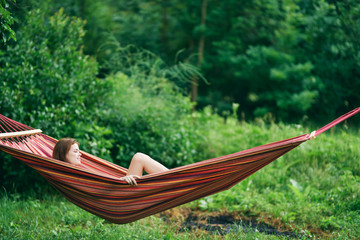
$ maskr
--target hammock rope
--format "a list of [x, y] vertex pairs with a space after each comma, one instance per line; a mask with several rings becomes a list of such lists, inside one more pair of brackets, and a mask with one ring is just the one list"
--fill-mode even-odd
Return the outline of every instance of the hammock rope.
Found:
[[57, 140], [44, 134], [40, 131], [10, 119], [0, 114], [0, 137], [0, 150], [5, 152], [19, 159], [42, 175], [48, 182], [71, 202], [91, 213], [112, 222], [121, 224], [128, 223], [171, 208], [227, 189], [231, 187], [306, 141], [312, 139], [335, 125], [360, 112], [360, 107], [351, 111], [325, 126], [311, 133], [272, 143], [267, 144], [227, 155], [171, 169], [164, 172], [146, 175], [137, 180], [138, 186], [128, 185], [125, 181], [118, 179], [127, 174], [127, 169], [82, 151], [81, 161], [83, 166], [77, 166], [51, 158], [52, 152]]

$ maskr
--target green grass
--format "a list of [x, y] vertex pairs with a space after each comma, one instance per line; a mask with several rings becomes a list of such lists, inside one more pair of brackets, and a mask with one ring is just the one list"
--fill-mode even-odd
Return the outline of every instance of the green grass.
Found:
[[[229, 211], [238, 211], [247, 215], [256, 216], [260, 221], [269, 222], [280, 221], [283, 226], [310, 237], [317, 235], [324, 238], [343, 239], [357, 239], [360, 235], [360, 130], [348, 129], [346, 124], [319, 135], [315, 140], [306, 142], [253, 175], [231, 189], [191, 203], [192, 208], [207, 210], [214, 210], [225, 209]], [[309, 129], [299, 125], [267, 124], [260, 120], [254, 123], [239, 123], [230, 118], [225, 125], [218, 120], [209, 121], [210, 129], [208, 136], [209, 146], [209, 152], [213, 152], [214, 156], [218, 156], [311, 132], [315, 129]]]
[[83, 210], [68, 202], [63, 198], [57, 195], [47, 196], [42, 200], [32, 198], [24, 199], [19, 199], [16, 195], [9, 197], [5, 196], [0, 199], [0, 239], [35, 239], [39, 240], [44, 239], [109, 239], [119, 240], [124, 239], [141, 239], [148, 240], [152, 239], [156, 240], [161, 239], [175, 240], [180, 239], [286, 239], [281, 237], [271, 236], [262, 234], [255, 231], [251, 232], [246, 232], [240, 227], [234, 231], [225, 236], [220, 236], [219, 234], [202, 231], [179, 231], [181, 222], [167, 222], [163, 220], [158, 216], [151, 216], [133, 223], [121, 225], [111, 224]]
[[[231, 189], [193, 202], [185, 205], [185, 207], [205, 211], [228, 211], [285, 229], [290, 230], [307, 238], [334, 239], [357, 239], [360, 235], [360, 159], [359, 130], [352, 130], [342, 126], [322, 134], [312, 141], [308, 141], [251, 176]], [[111, 224], [76, 207], [58, 195], [44, 196], [41, 200], [31, 197], [4, 194], [0, 201], [0, 239], [286, 239], [281, 237], [265, 235], [257, 232], [246, 232], [240, 227], [235, 231], [225, 236], [199, 230], [195, 231], [179, 231], [181, 222], [167, 222], [157, 215], [149, 217], [133, 223], [122, 225]], [[205, 116], [206, 114], [194, 117], [203, 124], [204, 136], [207, 142], [209, 157], [213, 157], [231, 153], [263, 144], [311, 132], [313, 130], [297, 125], [269, 124], [259, 121], [252, 123], [239, 123], [230, 118], [225, 122], [220, 118], [213, 116]]]

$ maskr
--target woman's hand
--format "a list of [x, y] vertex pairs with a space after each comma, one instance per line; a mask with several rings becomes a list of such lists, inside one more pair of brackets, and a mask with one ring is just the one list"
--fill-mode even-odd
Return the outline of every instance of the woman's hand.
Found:
[[121, 176], [120, 180], [123, 180], [127, 182], [128, 184], [137, 186], [137, 183], [135, 179], [140, 179], [140, 177], [136, 175], [130, 175], [122, 177]]

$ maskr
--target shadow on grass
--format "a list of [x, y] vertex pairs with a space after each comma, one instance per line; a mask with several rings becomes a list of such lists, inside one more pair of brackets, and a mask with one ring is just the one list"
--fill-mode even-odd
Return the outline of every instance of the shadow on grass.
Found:
[[221, 212], [212, 213], [196, 211], [192, 211], [189, 209], [184, 208], [180, 209], [175, 208], [164, 212], [159, 215], [167, 222], [176, 222], [179, 227], [179, 232], [184, 232], [201, 230], [222, 235], [228, 234], [232, 232], [241, 231], [247, 233], [259, 232], [268, 235], [280, 236], [285, 237], [288, 239], [298, 239], [302, 237], [301, 235], [287, 230], [282, 230], [278, 228], [265, 223], [259, 222], [254, 219], [236, 216], [237, 215], [233, 213]]

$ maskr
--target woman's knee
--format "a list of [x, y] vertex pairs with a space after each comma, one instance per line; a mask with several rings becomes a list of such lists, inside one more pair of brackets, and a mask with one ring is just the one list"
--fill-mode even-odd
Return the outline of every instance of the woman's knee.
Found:
[[148, 159], [148, 155], [138, 152], [133, 156], [133, 160], [136, 161], [142, 161], [146, 160], [147, 157]]

